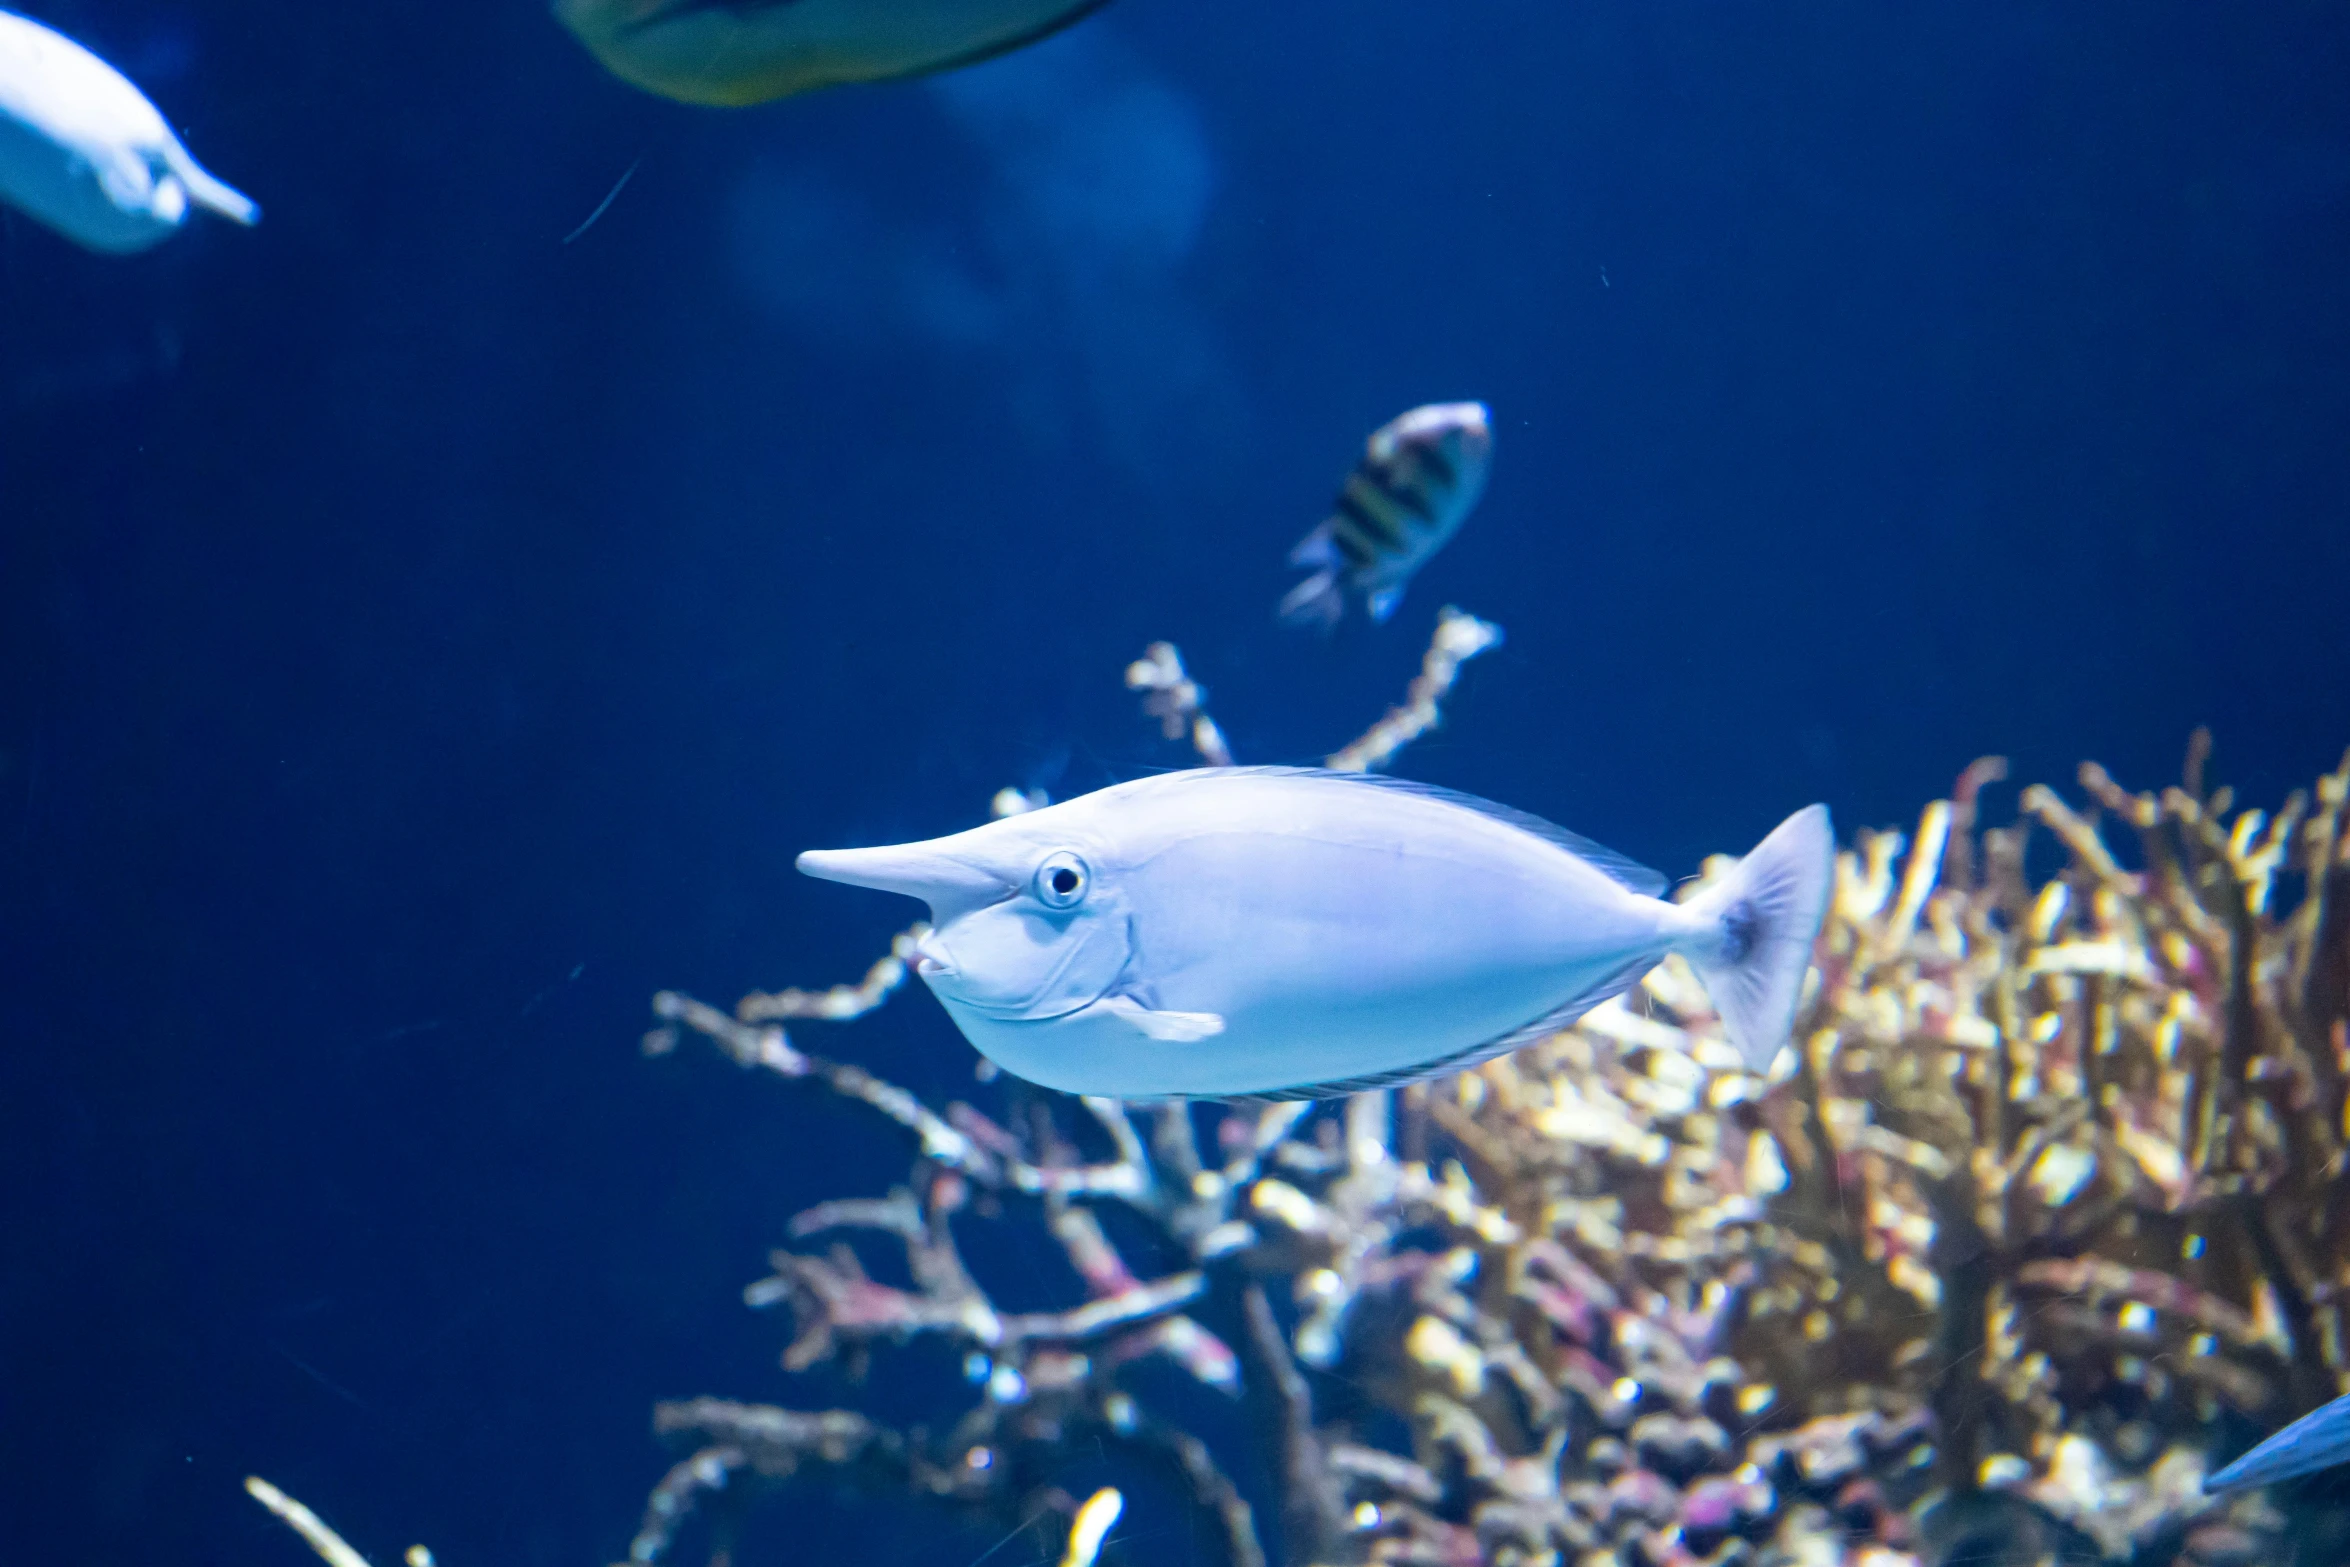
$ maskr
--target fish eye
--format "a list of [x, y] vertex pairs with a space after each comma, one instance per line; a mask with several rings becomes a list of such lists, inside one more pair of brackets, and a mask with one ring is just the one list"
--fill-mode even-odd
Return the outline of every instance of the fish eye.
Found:
[[1033, 879], [1034, 895], [1049, 908], [1064, 910], [1075, 907], [1084, 899], [1090, 884], [1090, 871], [1079, 855], [1064, 850], [1053, 853], [1038, 866]]

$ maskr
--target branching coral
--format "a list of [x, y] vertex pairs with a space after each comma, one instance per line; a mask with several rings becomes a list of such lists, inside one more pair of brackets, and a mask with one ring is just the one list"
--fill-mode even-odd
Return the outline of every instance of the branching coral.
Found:
[[[369, 1567], [371, 1563], [307, 1506], [258, 1476], [248, 1476], [244, 1483], [247, 1493], [287, 1525], [330, 1567]], [[407, 1567], [435, 1567], [434, 1557], [427, 1547], [420, 1544], [410, 1546], [402, 1558]]]
[[1205, 711], [1206, 692], [1186, 672], [1178, 650], [1169, 642], [1152, 643], [1141, 658], [1128, 666], [1125, 677], [1128, 688], [1145, 692], [1144, 712], [1159, 721], [1168, 740], [1189, 738], [1207, 766], [1229, 766], [1231, 757], [1220, 730]]
[[1501, 644], [1501, 628], [1447, 606], [1442, 610], [1420, 674], [1409, 685], [1404, 703], [1393, 709], [1355, 741], [1328, 757], [1325, 765], [1337, 771], [1373, 770], [1387, 765], [1402, 748], [1434, 727], [1439, 720], [1439, 704], [1452, 688], [1462, 664]]
[[[688, 1452], [654, 1493], [631, 1560], [668, 1559], [689, 1517], [708, 1514], [722, 1560], [745, 1505], [811, 1464], [953, 1505], [1002, 1530], [1075, 1505], [1059, 1488], [1074, 1454], [1102, 1452], [1179, 1477], [1236, 1564], [1532, 1564], [2222, 1562], [2339, 1560], [2343, 1519], [2200, 1494], [2207, 1454], [2349, 1387], [2350, 1196], [2344, 1120], [2350, 1073], [2350, 761], [2270, 818], [2204, 787], [2200, 736], [2180, 788], [2139, 796], [2086, 766], [2083, 808], [2035, 786], [2014, 826], [1982, 827], [1977, 797], [2005, 768], [1979, 761], [1909, 834], [1863, 832], [1845, 855], [1793, 1049], [1767, 1081], [1742, 1071], [1691, 972], [1676, 959], [1569, 1030], [1458, 1078], [1327, 1106], [1136, 1107], [1032, 1093], [1000, 1120], [960, 1102], [937, 1110], [858, 1068], [802, 1053], [783, 1022], [855, 1016], [904, 979], [895, 955], [854, 988], [747, 998], [734, 1015], [664, 992], [652, 1050], [703, 1035], [745, 1066], [821, 1084], [881, 1111], [915, 1139], [914, 1177], [888, 1197], [823, 1202], [792, 1222], [795, 1243], [858, 1232], [902, 1254], [906, 1286], [877, 1282], [848, 1247], [779, 1250], [745, 1299], [795, 1317], [786, 1366], [861, 1366], [879, 1348], [932, 1339], [961, 1353], [974, 1389], [946, 1429], [890, 1429], [849, 1410], [811, 1413], [703, 1399], [660, 1407], [656, 1428]], [[974, 1209], [1030, 1204], [1084, 1291], [1052, 1311], [1000, 1310], [966, 1269], [956, 1228]], [[1499, 633], [1448, 610], [1411, 699], [1331, 765], [1379, 765], [1430, 723], [1459, 666]], [[1168, 730], [1220, 762], [1224, 746], [1172, 647], [1157, 646], [1128, 675]], [[1208, 1443], [1150, 1362], [1201, 1397], [1238, 1401], [1250, 1439]], [[2063, 862], [2037, 883], [2025, 867], [2036, 852]], [[1147, 1278], [1129, 1257], [1173, 1259]]]

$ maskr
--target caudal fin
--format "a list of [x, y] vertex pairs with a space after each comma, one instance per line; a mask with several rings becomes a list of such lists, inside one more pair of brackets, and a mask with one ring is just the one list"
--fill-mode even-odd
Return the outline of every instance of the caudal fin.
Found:
[[1702, 981], [1732, 1043], [1752, 1071], [1765, 1071], [1788, 1040], [1815, 939], [1825, 917], [1833, 885], [1834, 841], [1828, 808], [1814, 804], [1786, 819], [1727, 875], [1692, 899], [1685, 912], [1694, 928], [1682, 945]]

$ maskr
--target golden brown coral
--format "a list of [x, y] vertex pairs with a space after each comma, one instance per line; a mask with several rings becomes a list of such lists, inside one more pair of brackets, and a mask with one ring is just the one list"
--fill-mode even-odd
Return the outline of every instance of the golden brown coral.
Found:
[[[1863, 832], [1845, 854], [1794, 1050], [1769, 1080], [1742, 1071], [1691, 972], [1676, 959], [1566, 1032], [1453, 1080], [1321, 1107], [1128, 1110], [1105, 1100], [1001, 1123], [964, 1104], [936, 1111], [857, 1068], [801, 1053], [777, 1019], [842, 1016], [879, 1002], [903, 974], [886, 959], [861, 988], [751, 1000], [734, 1016], [665, 993], [660, 1047], [690, 1029], [746, 1065], [817, 1082], [881, 1110], [918, 1143], [915, 1180], [889, 1198], [826, 1203], [794, 1222], [794, 1238], [860, 1227], [904, 1248], [912, 1289], [876, 1285], [846, 1252], [783, 1251], [747, 1296], [798, 1318], [789, 1364], [859, 1358], [889, 1340], [942, 1334], [967, 1351], [976, 1393], [945, 1434], [887, 1432], [859, 1416], [716, 1404], [664, 1406], [660, 1424], [694, 1450], [656, 1493], [633, 1558], [664, 1558], [695, 1501], [738, 1473], [774, 1480], [817, 1460], [1014, 1525], [1030, 1516], [1071, 1454], [1096, 1442], [1181, 1473], [1237, 1563], [1263, 1562], [1267, 1526], [1283, 1562], [1468, 1566], [2089, 1559], [2198, 1562], [2279, 1549], [2285, 1522], [2259, 1499], [2201, 1496], [2206, 1449], [2328, 1398], [2345, 1384], [2343, 1290], [2350, 1282], [2344, 1113], [2350, 1001], [2350, 762], [2270, 818], [2205, 789], [2200, 736], [2180, 788], [2141, 796], [2084, 767], [2085, 808], [2033, 787], [2014, 826], [1983, 828], [1977, 798], [2005, 769], [1982, 761], [1907, 834]], [[1033, 1203], [1087, 1291], [1060, 1311], [1000, 1312], [961, 1266], [953, 1222], [973, 1189]], [[1220, 1451], [1147, 1407], [1126, 1369], [1150, 1357], [1245, 1405], [1255, 1442]], [[1449, 613], [1413, 702], [1333, 761], [1375, 765], [1433, 718], [1433, 702], [1492, 629]], [[1200, 740], [1198, 698], [1169, 647], [1136, 665], [1171, 736]], [[1141, 1277], [1097, 1211], [1172, 1265]], [[2024, 865], [2039, 830], [2065, 862], [2036, 885]], [[1262, 1521], [1242, 1497], [1252, 1488], [1277, 1500]]]

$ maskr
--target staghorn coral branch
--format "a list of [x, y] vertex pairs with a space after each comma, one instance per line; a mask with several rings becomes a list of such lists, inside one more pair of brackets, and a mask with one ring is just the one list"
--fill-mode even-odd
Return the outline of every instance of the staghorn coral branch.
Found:
[[740, 1448], [719, 1445], [702, 1448], [672, 1466], [649, 1494], [640, 1527], [630, 1543], [628, 1558], [630, 1563], [652, 1563], [665, 1559], [674, 1545], [677, 1533], [694, 1514], [703, 1498], [724, 1493], [730, 1480], [750, 1463], [747, 1455]]
[[[1064, 1349], [1146, 1325], [1199, 1299], [1204, 1289], [1202, 1275], [1191, 1271], [1148, 1282], [1136, 1281], [1089, 1218], [1063, 1217], [1058, 1228], [1097, 1298], [1063, 1312], [1005, 1313], [996, 1310], [966, 1272], [946, 1224], [948, 1206], [934, 1195], [952, 1178], [943, 1176], [926, 1211], [906, 1188], [883, 1200], [839, 1199], [802, 1212], [789, 1227], [799, 1240], [839, 1227], [863, 1228], [894, 1236], [903, 1244], [917, 1288], [911, 1292], [873, 1282], [846, 1250], [828, 1258], [781, 1251], [771, 1254], [772, 1275], [746, 1288], [746, 1302], [757, 1308], [788, 1300], [800, 1322], [800, 1333], [784, 1357], [788, 1369], [802, 1370], [853, 1342], [877, 1339], [903, 1341], [926, 1334], [942, 1334], [998, 1355], [1014, 1355], [1037, 1343]], [[1203, 1380], [1218, 1381], [1213, 1370], [1202, 1365]]]
[[1021, 1314], [1003, 1317], [1003, 1343], [1008, 1346], [1037, 1341], [1066, 1344], [1087, 1342], [1175, 1311], [1198, 1300], [1204, 1292], [1204, 1278], [1195, 1271], [1128, 1288], [1114, 1296], [1062, 1312]]
[[2081, 1296], [2094, 1305], [2106, 1302], [2141, 1303], [2156, 1311], [2171, 1314], [2251, 1348], [2263, 1342], [2259, 1328], [2247, 1313], [2170, 1275], [2153, 1270], [2132, 1268], [2097, 1257], [2049, 1259], [2026, 1263], [2014, 1271], [2017, 1285], [2046, 1287], [2066, 1296]]
[[932, 1110], [910, 1092], [856, 1066], [798, 1052], [778, 1025], [751, 1026], [681, 993], [665, 991], [654, 996], [654, 1011], [673, 1025], [648, 1037], [648, 1053], [665, 1053], [676, 1045], [675, 1025], [682, 1025], [709, 1039], [740, 1065], [766, 1069], [786, 1078], [816, 1078], [840, 1096], [866, 1104], [914, 1134], [922, 1154], [986, 1186], [1037, 1194], [1137, 1196], [1149, 1182], [1149, 1172], [1129, 1159], [1098, 1166], [1048, 1167], [998, 1154], [1004, 1133], [966, 1108], [944, 1115]]
[[[1455, 684], [1461, 665], [1502, 643], [1500, 628], [1448, 605], [1442, 609], [1419, 674], [1410, 682], [1403, 704], [1392, 709], [1361, 736], [1326, 759], [1325, 765], [1335, 771], [1365, 771], [1387, 766], [1403, 748], [1439, 723], [1441, 702]], [[1178, 650], [1169, 642], [1156, 642], [1125, 671], [1128, 688], [1145, 692], [1145, 714], [1160, 721], [1163, 735], [1171, 741], [1189, 736], [1206, 766], [1229, 766], [1233, 759], [1220, 731], [1204, 710], [1205, 691], [1187, 675]]]
[[[1119, 1451], [1179, 1466], [1235, 1563], [1263, 1567], [1246, 1493], [1277, 1503], [1285, 1559], [1301, 1566], [1783, 1560], [1890, 1567], [1953, 1545], [2116, 1562], [2206, 1527], [2235, 1530], [2241, 1560], [2279, 1559], [2308, 1517], [2195, 1494], [2223, 1421], [2276, 1418], [2349, 1376], [2350, 1178], [2340, 1094], [2350, 1056], [2350, 764], [2274, 814], [2235, 813], [2225, 791], [2129, 792], [2096, 768], [2081, 773], [2093, 812], [2032, 788], [2014, 825], [1980, 820], [1996, 759], [1975, 763], [1909, 833], [1866, 833], [1842, 859], [1790, 1076], [1765, 1081], [1743, 1071], [1693, 973], [1676, 958], [1569, 1029], [1454, 1079], [1346, 1104], [1200, 1109], [1015, 1097], [1015, 1114], [930, 1106], [860, 1070], [799, 1053], [776, 1025], [665, 997], [670, 1036], [700, 1032], [733, 1057], [874, 1107], [913, 1136], [918, 1174], [905, 1192], [808, 1209], [794, 1234], [857, 1227], [905, 1246], [913, 1288], [878, 1286], [849, 1256], [784, 1253], [750, 1295], [796, 1308], [795, 1363], [843, 1362], [923, 1332], [969, 1347], [980, 1392], [942, 1440], [901, 1440], [872, 1483], [981, 1509], [999, 1529], [1029, 1517], [1065, 1466]], [[1086, 1298], [1055, 1311], [1004, 1312], [964, 1272], [947, 1220], [976, 1193], [1001, 1218], [1031, 1212], [1068, 1256]], [[1128, 1368], [1160, 1354], [1252, 1410], [1259, 1446], [1207, 1441], [1148, 1407]], [[684, 1431], [698, 1452], [743, 1455], [717, 1490], [680, 1479], [686, 1508], [757, 1495], [759, 1447], [719, 1429]], [[2028, 835], [2046, 826], [2063, 860], [2052, 881], [2026, 876]], [[2105, 834], [2135, 835], [2145, 869], [2127, 871]], [[1368, 1445], [1401, 1423], [1411, 1456]]]
[[2074, 812], [2053, 790], [2039, 784], [2025, 788], [2020, 802], [2023, 809], [2053, 831], [2074, 856], [2078, 864], [2102, 882], [2127, 892], [2136, 892], [2136, 879], [2122, 870], [2091, 822]]
[[[1033, 1500], [1032, 1458], [1050, 1450], [1050, 1438], [1005, 1424], [996, 1416], [956, 1428], [940, 1451], [851, 1410], [803, 1411], [705, 1397], [656, 1406], [655, 1434], [692, 1449], [657, 1486], [629, 1552], [630, 1563], [649, 1564], [670, 1559], [686, 1523], [718, 1501], [735, 1514], [765, 1492], [809, 1468], [823, 1468], [871, 1493], [926, 1496], [969, 1509], [992, 1530], [1025, 1531], [1051, 1510], [1072, 1510], [1067, 1499]], [[1179, 1428], [1137, 1413], [1113, 1395], [1098, 1408], [1083, 1406], [1067, 1411], [1088, 1445], [1162, 1455], [1183, 1474], [1198, 1504], [1219, 1522], [1232, 1567], [1266, 1567], [1250, 1507], [1203, 1442]], [[733, 1517], [713, 1518], [719, 1542], [714, 1561], [726, 1559]]]
[[261, 1478], [249, 1475], [243, 1483], [247, 1492], [273, 1514], [286, 1523], [331, 1567], [369, 1567], [367, 1559], [350, 1546], [309, 1508]]
[[1922, 815], [1891, 918], [1877, 935], [1878, 948], [1870, 954], [1876, 962], [1890, 957], [1909, 941], [1939, 875], [1951, 827], [1952, 813], [1949, 802], [1937, 801], [1930, 804]]
[[1439, 613], [1438, 623], [1419, 673], [1408, 686], [1404, 704], [1391, 710], [1364, 734], [1326, 759], [1325, 765], [1333, 771], [1366, 771], [1386, 766], [1406, 746], [1440, 722], [1440, 704], [1455, 683], [1461, 665], [1502, 643], [1501, 628], [1447, 605]]
[[1990, 1395], [1979, 1359], [1988, 1339], [1991, 1304], [2003, 1258], [1978, 1221], [1978, 1197], [1972, 1167], [1961, 1167], [1942, 1179], [1927, 1182], [1925, 1192], [1936, 1225], [1927, 1258], [1938, 1280], [1935, 1349], [1940, 1368], [1928, 1398], [1942, 1432], [1935, 1459], [1942, 1485], [1954, 1491], [1973, 1486], [1982, 1461]]
[[791, 988], [772, 994], [753, 992], [737, 1004], [736, 1017], [745, 1023], [806, 1019], [848, 1022], [877, 1008], [904, 983], [908, 973], [907, 960], [930, 927], [920, 921], [894, 938], [888, 954], [874, 963], [864, 978], [856, 985], [841, 985], [814, 992]]
[[1178, 740], [1188, 736], [1205, 766], [1230, 766], [1233, 760], [1219, 729], [1204, 710], [1206, 692], [1186, 674], [1178, 649], [1170, 642], [1151, 643], [1141, 658], [1128, 666], [1125, 677], [1128, 688], [1146, 693], [1143, 706], [1147, 715], [1159, 720], [1165, 739]]
[[684, 1525], [709, 1499], [725, 1498], [738, 1508], [750, 1500], [741, 1491], [772, 1486], [811, 1464], [864, 1471], [868, 1480], [906, 1485], [919, 1470], [906, 1439], [852, 1411], [807, 1412], [708, 1398], [657, 1404], [653, 1423], [656, 1436], [690, 1438], [695, 1449], [670, 1469], [649, 1496], [644, 1517], [629, 1549], [628, 1562], [648, 1565], [668, 1558]]
[[1981, 886], [1974, 839], [1977, 826], [1980, 792], [1986, 787], [2006, 780], [2010, 765], [2005, 757], [1985, 756], [1970, 764], [1954, 783], [1950, 803], [1949, 837], [1945, 853], [1945, 882], [1952, 886], [1974, 892]]
[[856, 1066], [821, 1062], [809, 1057], [809, 1070], [820, 1074], [829, 1087], [844, 1097], [864, 1102], [916, 1135], [923, 1155], [990, 1185], [1006, 1179], [1008, 1173], [979, 1146], [909, 1092]]
[[712, 1398], [699, 1398], [656, 1405], [653, 1431], [663, 1437], [687, 1432], [702, 1444], [722, 1444], [746, 1454], [744, 1461], [771, 1475], [788, 1475], [806, 1461], [845, 1465], [872, 1454], [893, 1462], [903, 1450], [903, 1439], [855, 1411], [835, 1410], [810, 1413]]
[[[1225, 1343], [1189, 1317], [1153, 1312], [1160, 1318], [1106, 1346], [1105, 1353], [1116, 1364], [1163, 1352], [1202, 1384], [1229, 1395], [1240, 1391], [1236, 1357]], [[1144, 1288], [1110, 1244], [1097, 1219], [1087, 1208], [1066, 1205], [1048, 1215], [1048, 1224], [1097, 1303], [1137, 1299]], [[1151, 1288], [1172, 1287], [1180, 1280], [1199, 1281], [1196, 1272], [1168, 1280]]]
[[1251, 1383], [1270, 1405], [1261, 1423], [1277, 1447], [1285, 1560], [1316, 1564], [1331, 1561], [1345, 1537], [1342, 1491], [1327, 1465], [1320, 1435], [1315, 1428], [1311, 1394], [1277, 1322], [1262, 1286], [1252, 1281], [1239, 1292]]
[[663, 990], [653, 997], [652, 1008], [656, 1016], [666, 1020], [666, 1026], [646, 1034], [642, 1045], [647, 1055], [663, 1055], [676, 1048], [680, 1023], [709, 1038], [741, 1066], [762, 1068], [786, 1077], [804, 1076], [813, 1068], [810, 1060], [792, 1047], [784, 1030], [776, 1026], [759, 1027], [739, 1022], [724, 1012], [676, 992]]
[[1423, 1465], [1385, 1451], [1349, 1442], [1337, 1442], [1330, 1447], [1327, 1457], [1331, 1470], [1347, 1482], [1351, 1491], [1368, 1491], [1384, 1497], [1400, 1497], [1430, 1506], [1440, 1504], [1445, 1493], [1442, 1483]]

